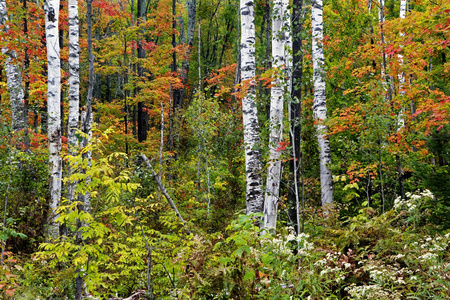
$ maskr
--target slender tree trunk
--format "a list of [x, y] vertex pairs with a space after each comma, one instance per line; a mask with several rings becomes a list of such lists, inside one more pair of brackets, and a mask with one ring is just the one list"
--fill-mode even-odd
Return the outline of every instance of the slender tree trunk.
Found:
[[288, 213], [290, 221], [294, 225], [294, 229], [297, 234], [299, 234], [299, 197], [298, 188], [300, 184], [299, 180], [300, 176], [298, 168], [301, 157], [301, 103], [302, 73], [303, 69], [302, 62], [303, 58], [302, 51], [302, 43], [303, 21], [302, 11], [303, 9], [303, 0], [294, 0], [293, 3], [292, 24], [293, 42], [293, 60], [292, 89], [290, 107], [290, 140], [292, 148], [292, 159], [289, 164], [291, 177], [290, 186], [288, 196]]
[[[94, 86], [95, 82], [94, 71], [94, 59], [92, 45], [92, 0], [87, 0], [87, 32], [88, 52], [89, 70], [88, 89], [86, 103], [86, 110], [82, 112], [81, 119], [81, 129], [84, 133], [88, 135], [88, 138], [84, 138], [83, 141], [82, 147], [86, 147], [88, 145], [89, 141], [92, 136], [92, 128], [93, 118], [92, 103]], [[87, 192], [82, 198], [82, 201], [85, 211], [90, 212], [91, 210], [90, 193]], [[83, 157], [88, 160], [88, 167], [92, 166], [91, 165], [91, 159], [92, 155], [91, 151], [87, 151]], [[89, 178], [86, 179], [90, 182]]]
[[[69, 101], [68, 124], [68, 132], [69, 154], [73, 156], [76, 155], [76, 148], [78, 145], [78, 140], [75, 134], [78, 129], [79, 121], [79, 55], [80, 51], [79, 44], [79, 35], [78, 0], [69, 0], [69, 82], [69, 88], [68, 95]], [[83, 279], [81, 274], [82, 270], [77, 270], [75, 300], [82, 300]], [[74, 192], [77, 182], [69, 182], [67, 190], [67, 199], [72, 202], [74, 198]], [[68, 176], [71, 176], [72, 171], [70, 164], [68, 170]], [[82, 233], [77, 232], [77, 237]], [[77, 242], [81, 242], [79, 238], [77, 238]], [[81, 223], [78, 219], [76, 223]]]
[[263, 212], [264, 201], [262, 192], [261, 157], [259, 147], [259, 125], [256, 105], [255, 100], [256, 95], [255, 88], [255, 36], [254, 13], [254, 0], [240, 0], [241, 22], [241, 80], [244, 84], [243, 88], [246, 92], [242, 100], [244, 140], [245, 155], [246, 175], [247, 186], [246, 191], [246, 208], [247, 214], [261, 212]]
[[[86, 102], [86, 110], [81, 113], [81, 131], [88, 136], [84, 137], [81, 146], [86, 147], [90, 141], [92, 134], [93, 113], [92, 108], [93, 91], [95, 82], [94, 73], [94, 59], [92, 46], [92, 0], [87, 0], [87, 13], [86, 17], [87, 23], [87, 31], [88, 53], [89, 69], [88, 90]], [[87, 191], [78, 197], [81, 203], [78, 207], [79, 211], [91, 212], [91, 194]], [[84, 285], [83, 272], [84, 272], [83, 268], [77, 270], [76, 285], [76, 300], [82, 299], [82, 292]], [[80, 245], [83, 241], [80, 228], [87, 225], [78, 220], [77, 223], [77, 229], [76, 242]], [[83, 158], [87, 160], [87, 168], [91, 167], [91, 163], [92, 155], [91, 151], [87, 151], [83, 154]], [[85, 183], [87, 187], [91, 181], [90, 177], [85, 177]], [[70, 0], [75, 1], [77, 0]]]
[[[29, 86], [30, 82], [28, 74], [29, 70], [30, 61], [28, 51], [28, 45], [25, 45], [24, 50], [24, 84], [25, 82], [24, 89], [23, 110], [24, 138], [24, 142], [26, 147], [26, 151], [28, 151], [30, 145], [28, 132], [29, 128], [28, 115], [28, 109], [29, 105], [28, 101], [29, 97]], [[23, 22], [23, 30], [25, 39], [28, 39], [28, 17], [27, 0], [23, 0], [23, 4], [24, 16], [22, 20]]]
[[[405, 93], [404, 89], [405, 81], [405, 76], [404, 72], [400, 71], [398, 75], [399, 83], [399, 95], [401, 96], [400, 100], [401, 102]], [[404, 109], [405, 108], [401, 107], [398, 118], [398, 130], [400, 130], [404, 127], [405, 123], [405, 118]], [[404, 19], [406, 15], [407, 0], [401, 0], [400, 3], [400, 19]], [[401, 65], [403, 65], [403, 56], [402, 54], [398, 54], [398, 60]], [[400, 33], [400, 37], [404, 37], [405, 33]]]
[[185, 96], [185, 88], [189, 71], [189, 65], [190, 54], [193, 43], [195, 28], [196, 19], [197, 1], [195, 0], [186, 0], [186, 4], [188, 12], [188, 19], [186, 39], [187, 51], [185, 60], [183, 60], [182, 65], [181, 77], [183, 88], [180, 92], [180, 99], [181, 101], [180, 106], [184, 105], [182, 104], [183, 100]]
[[[399, 154], [396, 155], [397, 168], [398, 180], [401, 198], [405, 199], [404, 189], [403, 184], [403, 175], [402, 168], [401, 159]], [[399, 82], [399, 89], [400, 101], [402, 101], [406, 92], [403, 90], [405, 83], [405, 75], [401, 70], [398, 76]], [[398, 116], [398, 120], [397, 131], [400, 132], [405, 125], [405, 115], [403, 106], [401, 106], [400, 111]], [[400, 5], [400, 19], [404, 19], [406, 15], [407, 4], [407, 0], [401, 0]], [[398, 59], [401, 64], [403, 64], [403, 56], [400, 54], [398, 54]], [[400, 32], [400, 36], [402, 37], [406, 34]]]
[[49, 171], [50, 169], [50, 213], [48, 234], [52, 238], [57, 238], [59, 234], [59, 227], [56, 221], [57, 215], [56, 211], [59, 205], [61, 194], [62, 162], [60, 154], [61, 150], [61, 124], [60, 101], [61, 87], [60, 54], [58, 25], [59, 11], [59, 0], [47, 0], [44, 5], [45, 13], [46, 41], [47, 45], [48, 83], [47, 101], [48, 123]]
[[[64, 95], [63, 90], [61, 90], [60, 95], [60, 116], [61, 126], [60, 124], [61, 132], [61, 136], [66, 136], [65, 130], [64, 117]], [[64, 49], [64, 30], [63, 28], [59, 28], [59, 34], [58, 36], [60, 49]], [[63, 69], [64, 65], [64, 61], [60, 59], [60, 66], [61, 70]], [[59, 11], [63, 10], [63, 6], [60, 0]], [[63, 162], [63, 169], [64, 167], [64, 160]], [[63, 190], [63, 185], [62, 188]]]
[[[23, 109], [24, 111], [24, 90], [22, 81], [22, 77], [19, 65], [14, 61], [17, 57], [16, 51], [7, 49], [5, 46], [1, 49], [3, 54], [6, 54], [7, 57], [4, 64], [7, 80], [8, 88], [10, 96], [10, 100], [12, 116], [12, 127], [14, 131], [21, 130], [25, 128], [25, 123]], [[7, 33], [9, 30], [9, 26], [6, 24], [8, 20], [6, 3], [4, 0], [0, 0], [0, 25], [4, 26], [4, 31]]]
[[201, 38], [201, 20], [199, 16], [198, 23], [198, 92], [201, 93], [202, 93], [202, 80], [201, 63], [201, 45], [202, 47]]
[[231, 98], [232, 96], [232, 101], [233, 105], [231, 107], [232, 112], [234, 113], [235, 111], [236, 96], [235, 95], [236, 89], [237, 91], [236, 87], [240, 82], [241, 58], [240, 37], [240, 28], [239, 23], [240, 17], [240, 13], [239, 9], [236, 9], [236, 20], [238, 25], [237, 27], [236, 48], [236, 61], [237, 61], [236, 65], [234, 81], [233, 92]]
[[[79, 55], [80, 51], [79, 42], [79, 30], [78, 7], [78, 0], [69, 0], [68, 6], [69, 8], [69, 88], [68, 95], [69, 101], [68, 124], [69, 155], [76, 156], [76, 149], [78, 145], [78, 140], [75, 134], [79, 127], [79, 85], [80, 81], [79, 74]], [[74, 195], [74, 191], [76, 186], [76, 182], [69, 182], [67, 190], [67, 199], [72, 202]], [[72, 172], [70, 165], [69, 167], [69, 172], [68, 176], [70, 176]]]
[[[186, 40], [185, 31], [185, 27], [184, 23], [183, 14], [181, 13], [179, 14], [178, 15], [178, 23], [180, 28], [179, 32], [180, 30], [179, 44], [185, 44]], [[181, 1], [177, 0], [177, 4], [180, 4], [180, 2]]]
[[[176, 18], [176, 6], [177, 0], [172, 0], [172, 30], [173, 28], [172, 37], [172, 45], [173, 49], [172, 56], [172, 64], [171, 66], [172, 76], [176, 76], [177, 70], [178, 72], [177, 63], [177, 57], [175, 49], [177, 45], [176, 39], [176, 35], [175, 33], [177, 25]], [[181, 101], [180, 97], [181, 97], [180, 89], [176, 88], [177, 89], [173, 89], [173, 96], [174, 106], [177, 108], [181, 108]]]
[[385, 202], [384, 189], [383, 178], [382, 165], [381, 146], [381, 140], [379, 140], [378, 160], [379, 166], [380, 185], [381, 193], [382, 209], [382, 213], [384, 213], [385, 209]]
[[326, 137], [327, 129], [324, 123], [326, 119], [327, 109], [326, 104], [325, 81], [324, 59], [323, 46], [323, 0], [313, 0], [311, 17], [312, 21], [312, 48], [313, 70], [314, 92], [314, 104], [313, 108], [320, 154], [320, 171], [321, 193], [322, 206], [331, 206], [333, 202], [333, 194], [331, 169], [329, 169], [329, 165], [331, 162], [331, 153], [329, 141]]
[[[266, 1], [264, 9], [264, 19], [266, 24], [265, 33], [266, 46], [265, 49], [265, 70], [268, 70], [272, 68], [272, 41], [271, 37], [272, 33], [272, 28], [271, 7], [272, 1]], [[271, 94], [271, 88], [266, 88], [261, 92], [264, 98], [269, 98]], [[267, 119], [270, 119], [270, 101], [266, 101], [266, 105], [265, 106]]]
[[385, 41], [384, 40], [384, 23], [385, 19], [384, 14], [384, 0], [380, 0], [379, 18], [380, 34], [381, 43], [383, 47], [382, 54], [382, 68], [381, 66], [382, 84], [384, 88], [384, 89], [387, 93], [386, 97], [388, 98], [391, 104], [392, 102], [392, 89], [390, 76], [387, 73], [387, 57], [384, 48]]
[[264, 227], [270, 230], [276, 230], [277, 208], [281, 178], [281, 150], [279, 150], [283, 134], [283, 104], [285, 96], [291, 92], [285, 90], [288, 85], [287, 72], [290, 56], [289, 58], [290, 47], [289, 43], [290, 15], [288, 9], [289, 2], [286, 0], [278, 0], [274, 2], [273, 10], [272, 35], [272, 50], [273, 68], [277, 73], [273, 79], [271, 91], [270, 112], [270, 125], [269, 148], [270, 153], [265, 197], [264, 214]]
[[[137, 117], [138, 121], [138, 138], [139, 142], [147, 141], [148, 125], [148, 115], [146, 105], [142, 102], [138, 102], [138, 113]], [[146, 9], [146, 0], [138, 0], [137, 5], [137, 27], [146, 19], [145, 13]], [[138, 44], [137, 52], [138, 54], [138, 58], [141, 59], [145, 58], [145, 52], [142, 47], [142, 43], [139, 39]], [[139, 61], [138, 68], [138, 76], [142, 78], [144, 73], [144, 69]]]

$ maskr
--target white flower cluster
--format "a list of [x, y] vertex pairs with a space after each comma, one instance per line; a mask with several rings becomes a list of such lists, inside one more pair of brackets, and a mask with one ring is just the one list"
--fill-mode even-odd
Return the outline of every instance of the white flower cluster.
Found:
[[326, 276], [329, 278], [333, 278], [337, 283], [341, 283], [347, 278], [348, 270], [351, 266], [351, 264], [347, 262], [341, 262], [341, 265], [339, 265], [339, 257], [343, 254], [339, 252], [328, 252], [324, 258], [315, 262], [314, 266], [321, 269], [320, 276], [324, 276], [329, 274], [333, 276]]
[[414, 211], [421, 203], [422, 202], [421, 200], [425, 198], [429, 198], [434, 199], [434, 195], [429, 190], [425, 190], [422, 192], [418, 191], [414, 194], [412, 194], [408, 192], [405, 194], [407, 199], [401, 199], [401, 197], [397, 197], [394, 201], [394, 209], [398, 210], [405, 209], [410, 213]]
[[320, 260], [319, 260], [314, 263], [314, 266], [319, 267], [323, 267], [330, 263], [334, 264], [337, 263], [338, 260], [341, 254], [342, 253], [336, 252], [330, 252], [325, 255], [327, 256]]
[[357, 286], [353, 284], [345, 288], [351, 296], [351, 299], [357, 299], [372, 300], [370, 299], [385, 300], [389, 299], [396, 300], [401, 300], [400, 296], [396, 293], [391, 292], [376, 284], [372, 285]]
[[365, 266], [364, 269], [365, 271], [369, 272], [369, 277], [374, 281], [380, 284], [388, 284], [390, 283], [403, 284], [404, 282], [401, 272], [399, 269], [392, 265], [377, 264], [373, 263]]
[[[295, 237], [295, 243], [296, 241], [299, 247], [298, 252], [299, 255], [305, 256], [309, 256], [312, 250], [314, 250], [314, 243], [312, 242], [308, 242], [309, 235], [304, 233], [301, 233]], [[288, 240], [290, 240], [289, 237], [288, 235]]]
[[419, 262], [426, 264], [433, 264], [437, 262], [438, 254], [429, 252], [428, 252], [418, 257]]
[[450, 244], [450, 240], [449, 238], [450, 234], [447, 234], [443, 236], [432, 237], [428, 236], [423, 239], [419, 242], [420, 246], [422, 249], [426, 249], [431, 252], [435, 252], [439, 253], [446, 250], [449, 246]]
[[263, 247], [263, 249], [267, 249], [271, 251], [272, 253], [285, 256], [291, 256], [292, 254], [292, 250], [289, 244], [288, 240], [283, 239], [278, 235], [275, 237], [268, 235], [261, 240], [261, 243]]
[[308, 242], [309, 235], [304, 233], [297, 235], [292, 232], [285, 237], [278, 235], [275, 237], [268, 235], [263, 237], [261, 241], [262, 246], [266, 249], [270, 249], [273, 253], [286, 256], [290, 256], [293, 255], [291, 242], [295, 242], [299, 247], [298, 251], [298, 255], [309, 256], [311, 251], [314, 249], [314, 245], [312, 242]]

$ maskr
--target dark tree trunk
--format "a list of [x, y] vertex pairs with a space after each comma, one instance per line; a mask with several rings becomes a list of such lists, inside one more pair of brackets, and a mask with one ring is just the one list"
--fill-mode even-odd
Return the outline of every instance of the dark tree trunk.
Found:
[[[25, 86], [24, 84], [24, 106], [23, 110], [24, 130], [24, 142], [27, 152], [29, 147], [29, 141], [28, 130], [29, 126], [28, 121], [28, 110], [29, 88], [29, 84], [30, 82], [28, 76], [28, 70], [30, 61], [29, 60], [28, 47], [26, 44], [24, 50], [25, 53], [24, 68], [23, 74]], [[23, 0], [23, 9], [25, 14], [23, 18], [23, 30], [25, 38], [29, 37], [28, 36], [28, 32], [27, 11], [27, 0]]]
[[[64, 94], [61, 90], [60, 96], [60, 100], [61, 128], [61, 135], [63, 136], [67, 136], [65, 128], [64, 117]], [[59, 29], [59, 43], [60, 49], [63, 49], [64, 33], [64, 29]], [[60, 10], [62, 10], [64, 9], [63, 4], [64, 3], [60, 2]], [[61, 60], [60, 63], [60, 68], [63, 69], [63, 60]]]
[[[298, 166], [301, 165], [301, 106], [302, 58], [302, 37], [303, 25], [302, 14], [303, 0], [293, 0], [292, 27], [293, 42], [292, 46], [293, 52], [292, 89], [290, 108], [291, 130], [290, 139], [291, 145], [295, 146], [293, 150], [294, 157], [298, 161], [290, 160], [290, 184], [288, 196], [288, 213], [290, 221], [293, 224], [295, 232], [298, 232], [297, 213], [298, 215], [297, 207], [298, 191], [300, 174]], [[297, 183], [293, 182], [296, 178]], [[297, 177], [293, 175], [297, 173]], [[297, 192], [295, 187], [295, 186], [297, 186]]]
[[[272, 66], [272, 38], [271, 40], [272, 25], [271, 10], [270, 1], [267, 1], [265, 5], [264, 17], [265, 29], [266, 48], [265, 49], [265, 70], [269, 70]], [[270, 99], [271, 90], [270, 88], [266, 88], [262, 91], [265, 99]], [[269, 121], [270, 117], [270, 100], [267, 100], [265, 109], [266, 111], [266, 116]]]
[[[137, 116], [138, 122], [138, 142], [142, 142], [147, 140], [148, 124], [148, 117], [147, 108], [144, 103], [138, 101], [138, 112]], [[138, 27], [141, 22], [145, 21], [146, 4], [146, 0], [138, 0], [137, 5], [137, 23]], [[143, 49], [141, 41], [138, 41], [138, 45], [137, 50], [138, 59], [142, 59], [145, 58], [145, 52]], [[139, 63], [137, 68], [139, 78], [142, 78], [144, 74], [144, 70], [140, 62]]]
[[[176, 45], [177, 46], [175, 33], [177, 25], [176, 18], [176, 0], [172, 0], [172, 26], [173, 30], [172, 39], [172, 45], [173, 49], [172, 56], [172, 67], [171, 65], [172, 76], [176, 76], [177, 70], [177, 57], [175, 49]], [[173, 101], [174, 109], [178, 109], [181, 108], [182, 104], [181, 93], [180, 89], [176, 88], [178, 89], [173, 89]]]

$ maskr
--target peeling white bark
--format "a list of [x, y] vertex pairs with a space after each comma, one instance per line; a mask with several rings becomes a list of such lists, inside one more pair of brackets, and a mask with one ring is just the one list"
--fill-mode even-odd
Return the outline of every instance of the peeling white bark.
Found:
[[[78, 140], [75, 134], [79, 126], [79, 81], [80, 83], [79, 74], [79, 56], [80, 52], [79, 41], [79, 30], [78, 7], [78, 0], [69, 0], [68, 7], [69, 11], [69, 62], [68, 60], [69, 68], [69, 88], [68, 95], [69, 101], [68, 124], [69, 131], [68, 129], [69, 155], [75, 155], [78, 144]], [[76, 186], [76, 182], [70, 182], [68, 185], [67, 199], [72, 202], [74, 195], [74, 190]]]
[[313, 108], [320, 154], [320, 171], [321, 193], [322, 206], [332, 205], [333, 199], [332, 177], [329, 165], [331, 162], [331, 153], [329, 141], [326, 137], [327, 129], [325, 123], [327, 111], [326, 105], [325, 78], [323, 44], [323, 0], [313, 0], [311, 17], [312, 21], [312, 48], [313, 70], [314, 92], [314, 103]]
[[246, 175], [247, 186], [246, 191], [246, 208], [247, 214], [261, 212], [263, 212], [263, 206], [264, 202], [262, 190], [261, 161], [261, 157], [259, 148], [259, 127], [255, 97], [256, 95], [254, 78], [255, 76], [255, 37], [254, 14], [254, 0], [240, 0], [241, 22], [241, 81], [248, 85], [246, 94], [242, 100], [243, 122], [245, 155]]
[[[21, 72], [19, 65], [13, 61], [18, 57], [16, 51], [10, 50], [4, 46], [1, 52], [7, 56], [4, 65], [6, 73], [8, 89], [10, 95], [10, 99], [12, 118], [12, 129], [15, 131], [20, 130], [25, 128], [24, 109], [24, 91]], [[0, 0], [0, 25], [4, 25], [4, 31], [8, 32], [10, 27], [6, 24], [8, 20], [6, 3], [4, 0]]]
[[276, 230], [277, 212], [277, 207], [279, 198], [279, 194], [281, 174], [281, 161], [280, 156], [282, 151], [279, 148], [283, 133], [283, 104], [285, 96], [290, 94], [290, 83], [289, 74], [290, 49], [292, 48], [290, 40], [290, 14], [288, 8], [289, 3], [288, 0], [278, 0], [273, 3], [272, 38], [272, 66], [277, 73], [273, 80], [273, 86], [271, 90], [270, 115], [270, 125], [269, 148], [270, 153], [267, 179], [266, 184], [264, 211], [264, 227], [270, 230]]
[[59, 227], [56, 221], [57, 215], [56, 211], [59, 205], [61, 194], [62, 162], [60, 154], [61, 148], [61, 128], [60, 97], [61, 89], [60, 54], [58, 24], [60, 0], [47, 0], [44, 4], [47, 51], [48, 77], [47, 105], [48, 119], [48, 138], [49, 158], [50, 184], [49, 226], [48, 233], [51, 238], [57, 238], [59, 234]]

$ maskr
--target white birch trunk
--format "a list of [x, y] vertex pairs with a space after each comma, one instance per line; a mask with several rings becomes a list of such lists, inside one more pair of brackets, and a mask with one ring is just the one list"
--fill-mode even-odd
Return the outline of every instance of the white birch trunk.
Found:
[[272, 65], [276, 73], [271, 90], [270, 115], [270, 125], [269, 148], [270, 153], [267, 179], [266, 184], [264, 211], [264, 227], [274, 231], [276, 228], [277, 214], [277, 206], [279, 198], [279, 194], [281, 173], [281, 163], [280, 156], [282, 152], [278, 149], [282, 140], [283, 130], [283, 108], [284, 96], [290, 94], [290, 81], [287, 77], [287, 73], [290, 57], [289, 53], [291, 48], [289, 32], [290, 28], [290, 14], [288, 10], [289, 1], [285, 0], [278, 0], [273, 3], [272, 38]]
[[314, 100], [313, 111], [315, 121], [320, 154], [320, 171], [321, 193], [322, 206], [331, 206], [333, 201], [332, 175], [328, 165], [331, 163], [331, 153], [329, 141], [326, 137], [327, 129], [325, 123], [327, 111], [326, 104], [325, 81], [324, 59], [323, 46], [323, 0], [313, 0], [311, 17], [312, 21], [312, 48], [313, 70], [314, 92]]
[[47, 0], [44, 7], [45, 11], [46, 40], [47, 46], [48, 80], [47, 102], [48, 120], [48, 146], [49, 150], [50, 190], [50, 199], [49, 226], [48, 233], [51, 238], [57, 238], [59, 234], [59, 227], [56, 221], [57, 215], [56, 211], [59, 205], [61, 193], [62, 163], [60, 155], [61, 148], [60, 93], [61, 74], [60, 69], [60, 54], [58, 24], [59, 10], [60, 0]]
[[[8, 90], [10, 95], [10, 99], [12, 118], [12, 129], [15, 131], [20, 130], [25, 128], [25, 122], [23, 110], [24, 110], [24, 88], [23, 88], [21, 71], [19, 65], [12, 60], [17, 59], [17, 55], [16, 51], [10, 50], [4, 46], [1, 50], [7, 57], [4, 64], [7, 80]], [[8, 20], [6, 3], [4, 0], [0, 0], [0, 25], [4, 25], [4, 31], [8, 32], [10, 27], [6, 24]]]
[[260, 212], [263, 212], [264, 201], [262, 192], [261, 157], [259, 149], [259, 125], [255, 100], [256, 94], [254, 78], [255, 76], [255, 37], [254, 14], [254, 0], [240, 0], [241, 22], [241, 81], [249, 87], [245, 87], [246, 93], [242, 100], [244, 140], [245, 155], [246, 175], [246, 210], [247, 214]]
[[[75, 134], [79, 126], [79, 55], [80, 51], [79, 42], [79, 30], [78, 7], [78, 0], [69, 0], [68, 6], [69, 10], [69, 87], [68, 96], [69, 100], [68, 129], [69, 154], [73, 156], [76, 155], [76, 148], [78, 145], [78, 140]], [[70, 182], [68, 186], [67, 200], [72, 201], [74, 196], [74, 191], [76, 186], [76, 182]], [[69, 170], [69, 175], [70, 177], [71, 170]]]

